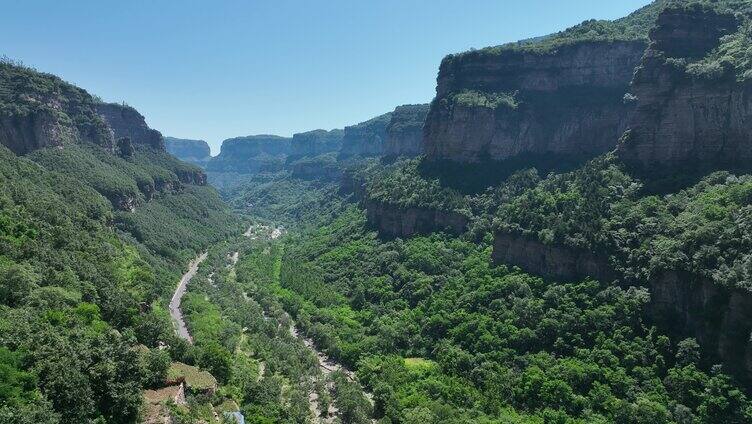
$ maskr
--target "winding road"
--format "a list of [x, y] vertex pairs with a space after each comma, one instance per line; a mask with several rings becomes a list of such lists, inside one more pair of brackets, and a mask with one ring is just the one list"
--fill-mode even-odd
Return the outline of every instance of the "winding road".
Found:
[[183, 275], [169, 304], [169, 310], [178, 335], [181, 338], [185, 339], [188, 343], [192, 344], [193, 341], [185, 323], [180, 307], [182, 299], [187, 289], [187, 285], [196, 274], [199, 266], [207, 257], [208, 253], [204, 252], [189, 263], [188, 271]]

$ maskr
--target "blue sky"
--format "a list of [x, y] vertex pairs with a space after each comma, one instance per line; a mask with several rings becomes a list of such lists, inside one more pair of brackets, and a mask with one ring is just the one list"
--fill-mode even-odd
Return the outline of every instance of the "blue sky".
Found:
[[43, 71], [54, 73], [109, 101], [125, 101], [145, 115], [149, 124], [170, 136], [207, 139], [216, 155], [222, 139], [242, 135], [265, 133], [285, 135], [317, 128], [330, 129], [356, 123], [393, 109], [397, 104], [429, 102], [435, 91], [435, 80], [440, 60], [447, 54], [555, 32], [590, 18], [612, 19], [620, 17], [650, 2], [646, 0], [379, 0], [276, 0], [272, 1], [114, 0], [0, 0], [3, 18], [0, 27], [0, 53]]

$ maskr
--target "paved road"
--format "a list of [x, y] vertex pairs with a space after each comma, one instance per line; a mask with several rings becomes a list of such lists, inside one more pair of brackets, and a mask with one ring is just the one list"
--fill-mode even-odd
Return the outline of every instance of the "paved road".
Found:
[[186, 326], [180, 307], [182, 299], [187, 289], [187, 285], [197, 272], [200, 263], [206, 259], [207, 253], [205, 252], [197, 257], [189, 263], [189, 269], [182, 277], [178, 285], [169, 305], [169, 311], [179, 337], [183, 338], [191, 344], [194, 342]]

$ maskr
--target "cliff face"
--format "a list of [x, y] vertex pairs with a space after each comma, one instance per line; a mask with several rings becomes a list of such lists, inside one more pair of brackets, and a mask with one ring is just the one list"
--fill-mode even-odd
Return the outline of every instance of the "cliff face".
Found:
[[149, 128], [145, 121], [145, 117], [132, 107], [113, 103], [98, 103], [95, 108], [111, 129], [115, 139], [124, 138], [129, 138], [133, 144], [145, 146], [159, 150], [165, 150], [162, 134], [159, 131]]
[[617, 277], [609, 265], [607, 257], [594, 252], [584, 251], [576, 251], [570, 248], [545, 244], [537, 240], [518, 235], [503, 233], [495, 234], [492, 258], [494, 262], [517, 266], [524, 270], [528, 270], [536, 274], [551, 278], [571, 281], [586, 277], [590, 277], [604, 281], [612, 281]]
[[619, 157], [636, 170], [652, 173], [679, 170], [704, 171], [708, 170], [748, 168], [752, 155], [752, 83], [737, 79], [732, 69], [718, 69], [718, 74], [711, 76], [693, 74], [685, 65], [705, 56], [718, 45], [720, 37], [735, 32], [739, 24], [733, 15], [700, 8], [693, 9], [669, 8], [659, 16], [657, 26], [651, 33], [652, 43], [635, 75], [631, 91], [637, 98], [637, 107], [629, 130], [618, 149]]
[[391, 112], [352, 126], [345, 127], [340, 154], [341, 157], [363, 156], [379, 156], [384, 154], [385, 150], [385, 144], [387, 137], [387, 127], [390, 123], [392, 116]]
[[553, 154], [586, 159], [611, 150], [625, 128], [633, 106], [623, 101], [634, 69], [646, 48], [645, 41], [586, 41], [563, 46], [550, 52], [507, 50], [495, 53], [473, 52], [447, 57], [442, 63], [439, 72], [436, 97], [431, 104], [424, 131], [423, 145], [427, 159], [471, 163], [485, 161], [502, 161], [521, 155]]
[[0, 66], [0, 143], [18, 155], [23, 155], [45, 147], [58, 146], [79, 141], [84, 141], [98, 145], [108, 150], [114, 150], [114, 141], [107, 125], [97, 113], [93, 99], [86, 91], [67, 83], [59, 78], [48, 74], [41, 74], [25, 67], [3, 62]]
[[[648, 311], [651, 321], [662, 326], [675, 340], [690, 337], [696, 338], [703, 348], [705, 360], [709, 365], [721, 362], [735, 375], [744, 380], [752, 380], [752, 343], [749, 336], [752, 329], [752, 297], [748, 292], [722, 287], [703, 277], [669, 270], [665, 271], [646, 282], [651, 295]], [[617, 281], [621, 278], [613, 269], [606, 256], [595, 252], [578, 250], [558, 245], [548, 245], [531, 238], [500, 232], [495, 234], [492, 258], [495, 263], [520, 267], [524, 271], [557, 280], [574, 281], [589, 277], [603, 281]]]
[[329, 131], [320, 129], [302, 133], [293, 134], [290, 153], [290, 159], [292, 160], [303, 157], [311, 157], [333, 152], [337, 152], [341, 148], [344, 131], [340, 129], [336, 129]]
[[421, 145], [423, 134], [423, 128], [429, 109], [429, 104], [420, 104], [418, 105], [408, 105], [398, 106], [393, 113], [390, 121], [386, 129], [387, 135], [384, 145], [384, 156], [396, 157], [399, 156], [412, 157], [420, 155], [422, 151]]
[[273, 135], [254, 135], [256, 136], [239, 137], [226, 140], [222, 143], [220, 154], [210, 160], [207, 166], [207, 170], [219, 172], [238, 172], [242, 173], [271, 172], [281, 169], [291, 149], [291, 143], [292, 139]]
[[420, 234], [429, 234], [433, 232], [444, 231], [451, 234], [461, 234], [467, 229], [468, 219], [459, 213], [416, 207], [405, 208], [380, 202], [366, 197], [362, 201], [369, 224], [378, 230], [381, 236], [387, 238], [405, 238]]
[[164, 137], [165, 147], [168, 153], [184, 161], [204, 166], [211, 158], [209, 145], [203, 140], [182, 139], [171, 137]]

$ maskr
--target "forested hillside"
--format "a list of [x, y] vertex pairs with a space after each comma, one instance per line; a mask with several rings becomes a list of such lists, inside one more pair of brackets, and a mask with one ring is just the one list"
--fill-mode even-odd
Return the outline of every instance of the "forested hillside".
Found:
[[[318, 349], [354, 371], [365, 391], [373, 394], [373, 419], [383, 423], [744, 423], [752, 421], [749, 335], [752, 328], [747, 211], [750, 205], [748, 168], [702, 152], [718, 147], [712, 136], [737, 135], [751, 109], [739, 98], [746, 88], [738, 43], [750, 10], [748, 2], [657, 2], [615, 22], [591, 21], [547, 37], [451, 56], [442, 63], [436, 94], [423, 131], [422, 156], [411, 159], [381, 158], [340, 163], [340, 180], [308, 181], [292, 173], [279, 178], [255, 176], [223, 194], [239, 209], [288, 226], [288, 235], [259, 254], [263, 259], [252, 264], [258, 279]], [[675, 148], [637, 137], [647, 124], [658, 125], [657, 134], [692, 132], [694, 151], [705, 161], [699, 173], [676, 169], [672, 180], [642, 172], [629, 157], [630, 143], [644, 142], [639, 154], [661, 154]], [[650, 71], [686, 72], [674, 84], [685, 92], [649, 92]], [[725, 124], [712, 115], [696, 114], [717, 97], [734, 106]], [[733, 65], [721, 86], [698, 71], [720, 60]], [[677, 121], [649, 121], [642, 115], [658, 105], [688, 116]], [[691, 51], [678, 60], [670, 56], [682, 46], [679, 32], [704, 45], [701, 57]], [[557, 105], [565, 104], [593, 114], [557, 115]], [[741, 25], [712, 33], [732, 15]], [[748, 152], [752, 147], [739, 136], [733, 147]], [[687, 106], [683, 94], [701, 86]], [[351, 416], [342, 422], [368, 422], [368, 418]], [[550, 66], [562, 72], [545, 75]]]
[[[97, 112], [97, 101], [83, 90], [32, 69], [5, 62], [0, 67], [0, 297], [0, 423], [132, 423], [143, 414], [143, 388], [162, 382], [171, 358], [185, 360], [187, 346], [175, 336], [165, 305], [188, 259], [218, 240], [242, 231], [240, 222], [224, 205], [198, 168], [176, 160], [159, 148], [120, 137]], [[170, 349], [155, 350], [160, 344]], [[199, 349], [189, 355], [200, 356]]]
[[563, 424], [744, 424], [752, 422], [752, 171], [750, 64], [752, 0], [658, 0], [617, 21], [587, 21], [556, 34], [447, 56], [439, 67], [435, 99], [429, 104], [406, 105], [343, 129], [309, 131], [289, 137], [258, 135], [225, 139], [220, 155], [211, 159], [204, 141], [163, 138], [134, 107], [105, 102], [61, 79], [6, 60], [0, 63], [0, 423], [124, 423]]

